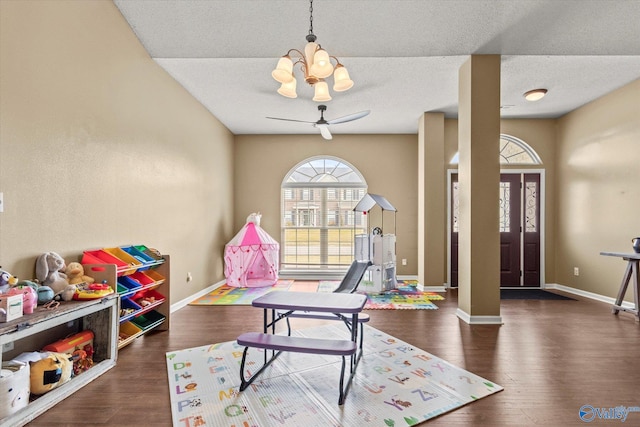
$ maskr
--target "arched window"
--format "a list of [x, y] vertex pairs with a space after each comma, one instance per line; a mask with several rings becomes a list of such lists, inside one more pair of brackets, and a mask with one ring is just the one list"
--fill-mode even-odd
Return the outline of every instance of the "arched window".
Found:
[[[500, 157], [500, 164], [519, 165], [537, 165], [542, 163], [536, 152], [527, 143], [520, 139], [510, 135], [504, 134], [500, 134], [500, 149], [499, 153]], [[449, 163], [452, 164], [459, 164], [459, 153], [456, 153]]]
[[317, 156], [302, 161], [289, 171], [283, 180], [281, 187], [281, 229], [282, 233], [281, 246], [281, 270], [311, 271], [335, 269], [342, 269], [352, 263], [354, 234], [366, 233], [361, 215], [354, 215], [353, 208], [366, 193], [367, 187], [365, 180], [358, 170], [344, 160], [329, 156]]

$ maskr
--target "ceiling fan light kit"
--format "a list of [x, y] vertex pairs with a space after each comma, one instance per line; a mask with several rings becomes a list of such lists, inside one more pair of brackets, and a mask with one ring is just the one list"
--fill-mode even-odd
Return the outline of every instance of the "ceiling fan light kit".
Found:
[[[272, 77], [282, 85], [277, 93], [290, 98], [297, 98], [296, 81], [293, 71], [294, 66], [299, 64], [304, 74], [305, 82], [314, 87], [314, 95], [313, 100], [317, 102], [324, 102], [332, 99], [325, 79], [333, 75], [334, 79], [333, 90], [337, 92], [345, 91], [351, 88], [354, 83], [351, 79], [347, 70], [336, 57], [328, 54], [316, 41], [316, 37], [313, 33], [313, 0], [310, 0], [310, 26], [309, 33], [306, 37], [307, 43], [304, 49], [304, 53], [297, 49], [290, 49], [287, 54], [280, 58], [276, 67], [272, 72]], [[335, 60], [336, 66], [332, 64], [331, 59]], [[295, 63], [292, 58], [292, 54], [295, 58]]]

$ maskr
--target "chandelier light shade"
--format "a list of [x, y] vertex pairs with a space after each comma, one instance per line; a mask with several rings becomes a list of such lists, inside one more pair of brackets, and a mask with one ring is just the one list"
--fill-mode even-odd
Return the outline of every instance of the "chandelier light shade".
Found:
[[297, 98], [296, 88], [297, 84], [296, 80], [297, 79], [293, 78], [287, 83], [282, 83], [280, 88], [279, 88], [277, 92], [282, 95], [286, 97], [293, 98]]
[[329, 93], [328, 84], [324, 81], [318, 81], [314, 86], [314, 94], [313, 101], [320, 102], [324, 102], [329, 101], [332, 99]]
[[[303, 52], [297, 49], [291, 49], [283, 56], [279, 60], [276, 67], [272, 72], [272, 77], [281, 84], [277, 92], [285, 97], [296, 98], [296, 81], [293, 70], [296, 65], [300, 65], [306, 83], [314, 87], [314, 94], [313, 101], [324, 102], [332, 100], [326, 79], [333, 75], [334, 81], [333, 90], [337, 92], [346, 91], [354, 85], [347, 70], [336, 57], [332, 56], [316, 42], [316, 37], [313, 33], [313, 0], [310, 0], [310, 26], [309, 33], [306, 37], [307, 43]], [[334, 67], [332, 60], [336, 63]]]
[[276, 69], [273, 70], [272, 75], [275, 80], [281, 83], [287, 83], [291, 82], [294, 78], [292, 73], [293, 69], [293, 63], [288, 55], [279, 59]]
[[314, 53], [313, 63], [311, 67], [311, 74], [319, 78], [325, 78], [330, 77], [334, 70], [333, 64], [332, 66], [328, 53], [325, 50], [320, 48]]
[[349, 89], [353, 86], [354, 82], [350, 79], [349, 74], [346, 68], [342, 64], [338, 63], [335, 68], [334, 73], [334, 85], [333, 87], [334, 91], [339, 92], [345, 91]]

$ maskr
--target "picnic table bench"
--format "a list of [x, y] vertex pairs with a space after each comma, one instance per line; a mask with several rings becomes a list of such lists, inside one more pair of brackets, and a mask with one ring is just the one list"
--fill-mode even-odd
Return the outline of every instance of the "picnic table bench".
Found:
[[[366, 302], [366, 296], [358, 294], [291, 292], [274, 291], [256, 299], [252, 303], [253, 307], [263, 308], [264, 314], [263, 333], [253, 332], [244, 333], [237, 338], [237, 343], [245, 347], [242, 358], [240, 369], [241, 386], [239, 391], [243, 391], [284, 351], [291, 352], [342, 356], [342, 361], [339, 388], [339, 405], [343, 404], [353, 379], [357, 365], [362, 355], [362, 336], [358, 347], [358, 324], [362, 323], [358, 317]], [[350, 331], [350, 339], [325, 339], [291, 336], [291, 330], [288, 318], [298, 312], [303, 313], [313, 313], [319, 317], [344, 319]], [[248, 378], [245, 378], [245, 364], [249, 347], [271, 350], [271, 358], [265, 350], [264, 362], [261, 368]], [[276, 323], [287, 318], [288, 335], [275, 335]], [[345, 385], [346, 357], [349, 356], [350, 375]], [[267, 314], [271, 311], [271, 321]]]

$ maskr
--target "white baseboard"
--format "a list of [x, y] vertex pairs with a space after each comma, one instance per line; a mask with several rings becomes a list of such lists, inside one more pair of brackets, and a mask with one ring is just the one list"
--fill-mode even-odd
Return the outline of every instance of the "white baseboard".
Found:
[[[417, 288], [419, 290], [422, 292], [446, 292], [446, 284], [443, 284], [443, 286], [424, 286], [422, 283], [418, 283]], [[413, 280], [417, 281], [418, 280], [418, 276], [405, 275], [406, 276], [397, 276], [398, 281], [399, 280]]]
[[[558, 290], [569, 293], [575, 295], [584, 297], [606, 303], [612, 305], [615, 303], [615, 298], [605, 296], [587, 291], [558, 284], [553, 283], [551, 284], [545, 284], [544, 289], [553, 289]], [[635, 308], [634, 303], [626, 301], [623, 301], [621, 306], [625, 308]]]
[[439, 293], [446, 292], [446, 287], [444, 286], [428, 286], [418, 285], [417, 287], [420, 291], [425, 292], [434, 292]]
[[222, 280], [184, 299], [173, 304], [171, 304], [170, 311], [172, 313], [186, 306], [191, 302], [198, 298], [207, 294], [226, 283], [226, 280]]
[[503, 325], [502, 316], [488, 316], [480, 315], [482, 316], [474, 315], [470, 315], [462, 310], [459, 307], [456, 311], [456, 315], [462, 320], [468, 324], [475, 325]]

